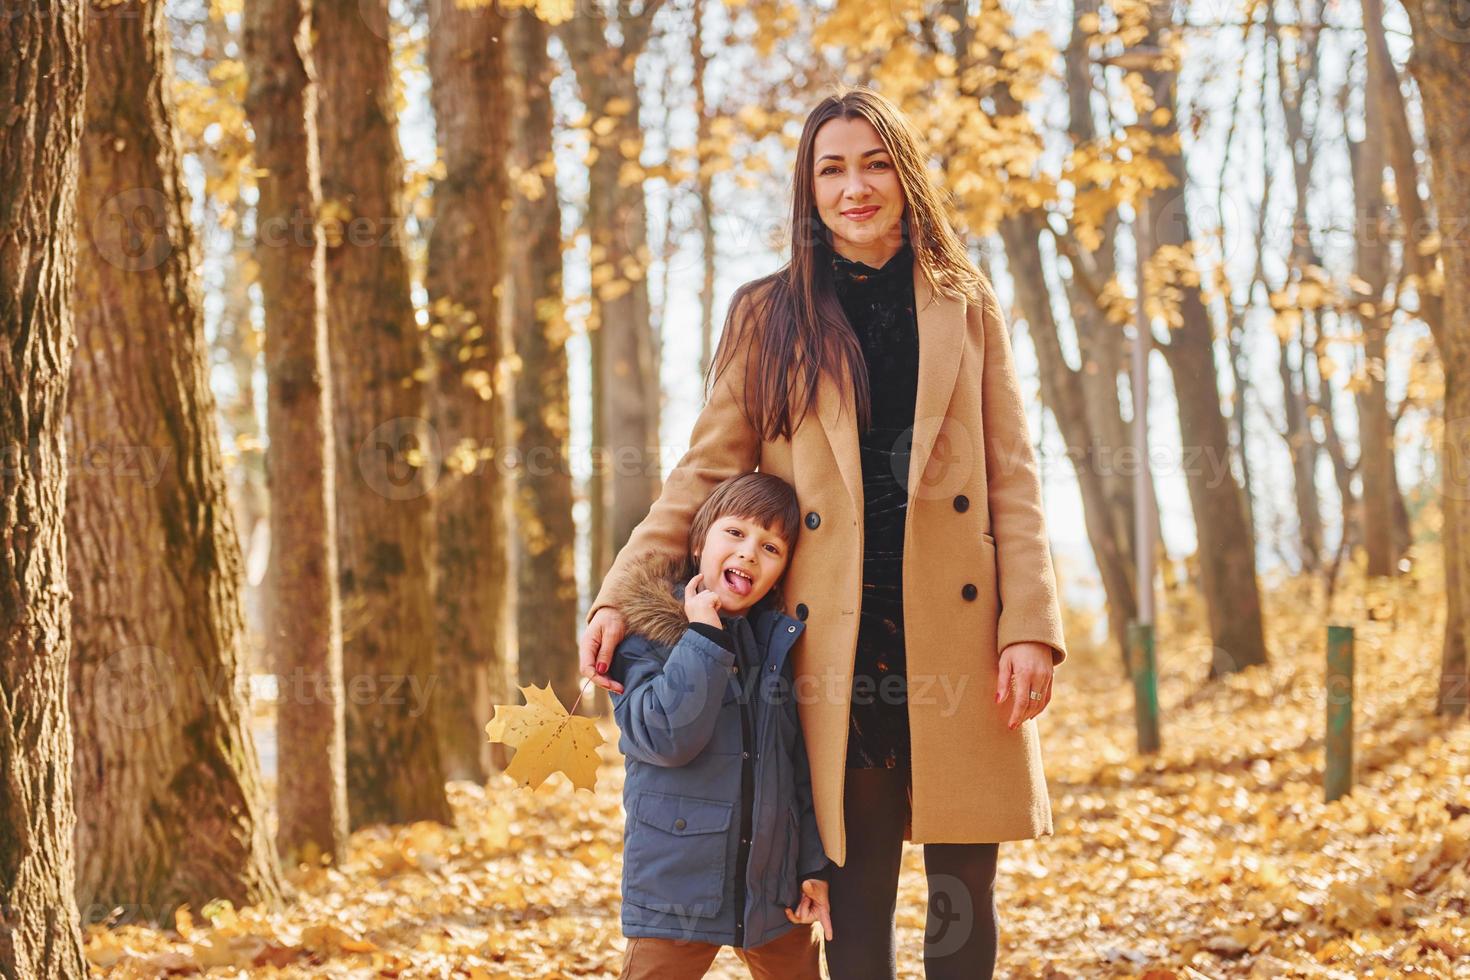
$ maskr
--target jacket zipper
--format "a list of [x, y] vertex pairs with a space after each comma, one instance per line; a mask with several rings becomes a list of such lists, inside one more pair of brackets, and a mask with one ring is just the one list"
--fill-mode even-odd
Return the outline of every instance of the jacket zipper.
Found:
[[749, 714], [750, 698], [746, 697], [746, 679], [740, 675], [737, 665], [737, 675], [739, 679], [742, 750], [741, 796], [742, 800], [740, 831], [740, 841], [737, 850], [734, 887], [735, 911], [734, 947], [744, 946], [744, 920], [746, 897], [746, 877], [752, 829], [754, 783], [752, 757], [752, 726]]

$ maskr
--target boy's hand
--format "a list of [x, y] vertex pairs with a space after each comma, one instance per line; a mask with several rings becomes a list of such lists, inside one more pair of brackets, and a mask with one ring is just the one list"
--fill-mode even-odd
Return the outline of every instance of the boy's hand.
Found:
[[711, 590], [703, 588], [702, 573], [698, 573], [686, 584], [685, 595], [685, 613], [690, 622], [700, 622], [722, 630], [724, 626], [719, 617], [720, 600], [717, 594]]
[[790, 908], [784, 910], [789, 920], [801, 924], [821, 922], [825, 939], [830, 942], [833, 938], [828, 881], [812, 878], [802, 882], [803, 897], [794, 913]]

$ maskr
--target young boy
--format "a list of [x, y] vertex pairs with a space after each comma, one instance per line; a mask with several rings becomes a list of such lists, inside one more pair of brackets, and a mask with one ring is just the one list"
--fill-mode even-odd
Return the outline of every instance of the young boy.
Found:
[[625, 688], [612, 696], [626, 768], [622, 928], [629, 939], [621, 978], [702, 978], [723, 945], [730, 945], [755, 976], [819, 980], [819, 942], [809, 924], [821, 921], [825, 938], [832, 939], [826, 877], [831, 867], [817, 831], [789, 655], [805, 624], [783, 613], [778, 583], [787, 566], [799, 529], [800, 511], [795, 492], [783, 479], [751, 472], [725, 481], [710, 494], [692, 519], [687, 560], [652, 559], [637, 567], [615, 602], [629, 628], [609, 671]]

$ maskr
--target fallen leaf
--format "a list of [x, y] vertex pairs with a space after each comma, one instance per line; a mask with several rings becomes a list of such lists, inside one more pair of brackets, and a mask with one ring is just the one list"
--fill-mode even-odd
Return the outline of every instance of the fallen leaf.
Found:
[[552, 691], [549, 683], [543, 688], [532, 685], [520, 687], [526, 699], [526, 705], [495, 705], [495, 715], [485, 728], [488, 740], [509, 745], [518, 750], [504, 772], [523, 787], [537, 789], [553, 771], [563, 771], [577, 788], [594, 790], [599, 759], [596, 750], [604, 740], [592, 718], [570, 716]]

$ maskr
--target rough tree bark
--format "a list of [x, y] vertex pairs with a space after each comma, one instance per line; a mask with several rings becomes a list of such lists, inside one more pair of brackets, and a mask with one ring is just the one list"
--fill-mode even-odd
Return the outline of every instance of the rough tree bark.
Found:
[[[512, 152], [510, 166], [513, 176], [509, 240], [518, 244], [507, 256], [508, 328], [521, 366], [515, 381], [516, 441], [524, 464], [514, 470], [515, 556], [518, 583], [517, 594], [518, 673], [520, 684], [549, 684], [569, 708], [581, 684], [574, 652], [581, 623], [577, 614], [572, 483], [569, 462], [570, 403], [566, 343], [570, 333], [562, 297], [561, 210], [557, 194], [553, 147], [554, 115], [550, 89], [556, 71], [547, 54], [548, 28], [539, 19], [524, 15], [509, 20], [507, 36], [511, 62]], [[585, 697], [582, 710], [592, 708]]]
[[434, 218], [428, 246], [427, 286], [432, 324], [428, 343], [435, 374], [431, 388], [432, 420], [445, 454], [445, 467], [433, 489], [436, 529], [436, 605], [440, 685], [436, 715], [447, 778], [481, 781], [508, 761], [502, 745], [488, 742], [483, 729], [496, 704], [515, 703], [510, 682], [513, 657], [508, 511], [509, 377], [501, 302], [505, 253], [506, 64], [502, 17], [495, 5], [460, 8], [456, 0], [429, 0], [431, 24], [428, 47], [432, 102], [444, 175], [433, 187]]
[[127, 907], [127, 918], [171, 922], [176, 905], [226, 897], [238, 905], [280, 902], [283, 884], [266, 827], [268, 804], [249, 727], [249, 679], [241, 598], [242, 562], [220, 449], [193, 233], [175, 130], [169, 41], [160, 4], [127, 1], [87, 10], [88, 88], [78, 203], [79, 256], [75, 290], [77, 347], [71, 369], [67, 435], [78, 463], [70, 473], [66, 516], [74, 650], [71, 678], [78, 844], [77, 897], [84, 923], [102, 919], [118, 904]]
[[1466, 215], [1470, 212], [1470, 103], [1464, 96], [1465, 79], [1470, 78], [1470, 31], [1461, 9], [1448, 0], [1408, 0], [1405, 4], [1412, 25], [1414, 48], [1409, 65], [1420, 90], [1432, 173], [1432, 197], [1439, 213], [1444, 287], [1444, 317], [1438, 339], [1445, 378], [1444, 433], [1440, 466], [1442, 477], [1443, 551], [1446, 574], [1447, 616], [1436, 710], [1443, 715], [1465, 715], [1470, 697], [1470, 375], [1470, 242], [1465, 233]]
[[325, 272], [325, 242], [319, 222], [321, 195], [315, 71], [308, 32], [310, 13], [308, 0], [247, 0], [244, 10], [244, 48], [249, 78], [246, 105], [254, 135], [257, 188], [255, 257], [264, 311], [271, 538], [266, 647], [280, 690], [277, 713], [278, 853], [289, 866], [328, 853], [337, 864], [344, 858], [348, 833], [345, 748], [345, 716], [334, 493], [335, 466]]
[[403, 164], [398, 142], [386, 0], [318, 0], [312, 11], [320, 89], [319, 126], [327, 251], [328, 319], [337, 457], [336, 496], [343, 631], [349, 821], [353, 829], [375, 822], [451, 821], [434, 718], [438, 686], [432, 596], [430, 491], [443, 457], [426, 416], [423, 365], [404, 241]]
[[0, 69], [0, 134], [6, 149], [0, 159], [0, 345], [0, 977], [81, 980], [88, 976], [74, 898], [74, 806], [71, 776], [73, 749], [66, 694], [72, 629], [64, 533], [68, 453], [63, 423], [74, 335], [72, 299], [75, 252], [76, 193], [86, 71], [83, 4], [23, 4], [8, 11]]

